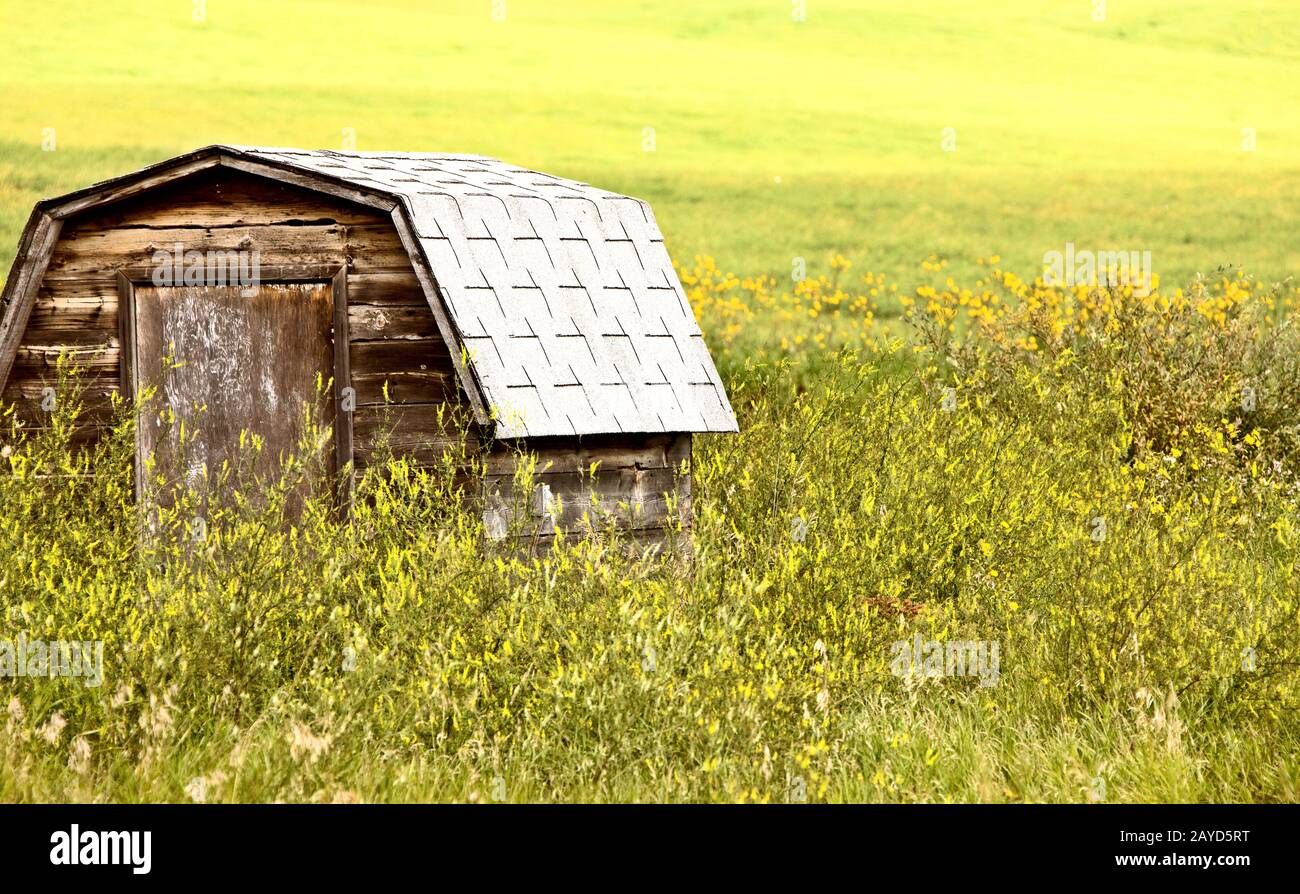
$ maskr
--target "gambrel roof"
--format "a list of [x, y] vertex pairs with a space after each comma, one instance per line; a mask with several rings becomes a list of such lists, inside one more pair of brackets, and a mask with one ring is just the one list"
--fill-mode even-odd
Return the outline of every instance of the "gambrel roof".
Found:
[[737, 431], [736, 419], [647, 202], [481, 156], [413, 153], [367, 153], [217, 145], [37, 205], [5, 288], [4, 320], [0, 327], [0, 384], [7, 375], [27, 315], [26, 292], [35, 293], [45, 266], [38, 254], [54, 244], [62, 219], [86, 208], [125, 197], [217, 164], [323, 191], [390, 211], [478, 417], [500, 438], [626, 433]]

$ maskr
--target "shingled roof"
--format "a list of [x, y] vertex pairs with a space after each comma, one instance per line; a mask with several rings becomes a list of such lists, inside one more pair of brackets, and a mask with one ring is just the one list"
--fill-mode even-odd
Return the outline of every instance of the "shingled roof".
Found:
[[[626, 433], [737, 431], [736, 420], [647, 202], [481, 156], [414, 153], [370, 153], [217, 145], [38, 205], [29, 232], [43, 208], [56, 219], [87, 204], [86, 197], [119, 193], [135, 179], [176, 169], [181, 177], [205, 159], [262, 174], [305, 185], [346, 184], [365, 196], [386, 198], [446, 341], [465, 346], [468, 364], [456, 363], [476, 411], [500, 438]], [[27, 232], [14, 265], [17, 272], [34, 237]]]

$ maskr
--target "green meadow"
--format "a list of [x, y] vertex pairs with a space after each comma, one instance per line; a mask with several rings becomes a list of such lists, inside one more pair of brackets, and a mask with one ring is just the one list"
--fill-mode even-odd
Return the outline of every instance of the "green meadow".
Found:
[[[1300, 9], [1285, 0], [1227, 4], [1111, 0], [1098, 22], [1091, 2], [808, 2], [802, 8], [786, 0], [707, 3], [538, 2], [366, 3], [167, 0], [163, 2], [3, 4], [5, 54], [0, 59], [0, 261], [6, 269], [32, 202], [204, 144], [222, 142], [340, 148], [349, 127], [359, 149], [484, 153], [651, 200], [677, 259], [707, 253], [728, 270], [788, 275], [795, 256], [817, 269], [835, 252], [906, 285], [926, 279], [918, 263], [936, 253], [959, 280], [994, 252], [1021, 275], [1037, 274], [1045, 251], [1064, 247], [1152, 250], [1156, 270], [1179, 281], [1221, 265], [1240, 266], [1264, 279], [1282, 279], [1300, 265], [1300, 243], [1292, 223], [1300, 185]], [[49, 127], [55, 151], [42, 151]]]
[[[23, 429], [0, 411], [0, 678], [0, 735], [0, 801], [478, 801], [1297, 802], [1300, 783], [1300, 287], [1280, 284], [1300, 267], [1300, 4], [1125, 0], [1065, 2], [529, 2], [145, 2], [84, 4], [3, 2], [0, 87], [0, 265], [7, 269], [33, 202], [209, 143], [484, 153], [650, 200], [739, 417], [740, 432], [693, 441], [689, 549], [658, 558], [629, 552], [594, 505], [583, 527], [535, 557], [486, 537], [467, 474], [483, 472], [472, 456], [448, 455], [432, 470], [399, 458], [364, 471], [346, 525], [327, 494], [292, 509], [314, 440], [259, 497], [210, 510], [195, 541], [196, 502], [160, 508], [143, 537], [134, 485], [135, 407], [120, 405], [113, 431], [90, 451], [71, 449], [84, 403], [65, 359], [50, 425]], [[1069, 242], [1084, 251], [1148, 251], [1164, 283], [1149, 296], [1123, 286], [1057, 289], [1026, 281]], [[96, 681], [21, 672], [5, 641], [101, 643]]]

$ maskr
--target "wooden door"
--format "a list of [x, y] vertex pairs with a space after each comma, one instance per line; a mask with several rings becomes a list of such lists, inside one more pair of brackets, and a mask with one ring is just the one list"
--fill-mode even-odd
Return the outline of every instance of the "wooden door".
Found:
[[[332, 432], [333, 404], [326, 389], [333, 374], [333, 301], [330, 283], [265, 283], [251, 288], [236, 286], [161, 287], [137, 285], [134, 290], [134, 382], [158, 389], [139, 426], [138, 463], [153, 457], [155, 472], [141, 487], [152, 498], [170, 502], [166, 493], [158, 493], [158, 473], [163, 477], [162, 489], [180, 485], [202, 493], [204, 499], [231, 487], [259, 487], [280, 477], [283, 460], [297, 449], [311, 417], [323, 428], [315, 447], [317, 472], [303, 477], [295, 501], [312, 489], [326, 486], [337, 465]], [[249, 434], [261, 438], [264, 446], [254, 458], [249, 448]]]

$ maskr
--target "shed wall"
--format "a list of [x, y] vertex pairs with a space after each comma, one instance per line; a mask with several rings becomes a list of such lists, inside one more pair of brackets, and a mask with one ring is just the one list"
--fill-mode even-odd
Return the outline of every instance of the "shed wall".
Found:
[[[486, 524], [490, 534], [504, 534], [513, 515], [527, 514], [521, 533], [543, 548], [549, 545], [558, 528], [570, 532], [601, 531], [613, 526], [625, 532], [631, 543], [644, 547], [673, 545], [674, 539], [689, 529], [691, 514], [691, 434], [591, 436], [580, 439], [534, 439], [525, 443], [496, 442], [485, 456]], [[521, 463], [533, 462], [533, 493], [521, 496], [516, 487], [516, 471]], [[555, 504], [547, 508], [540, 499], [546, 487]]]
[[[2, 396], [38, 427], [45, 416], [39, 407], [43, 389], [54, 384], [57, 355], [66, 350], [87, 369], [88, 424], [79, 439], [92, 442], [111, 415], [107, 395], [118, 390], [120, 345], [116, 272], [121, 267], [148, 267], [155, 250], [172, 251], [178, 242], [188, 251], [237, 251], [246, 239], [259, 253], [262, 267], [348, 264], [350, 366], [358, 405], [354, 420], [354, 453], [358, 468], [366, 466], [381, 424], [392, 427], [392, 443], [430, 456], [429, 425], [439, 403], [462, 401], [448, 352], [405, 251], [387, 215], [326, 196], [225, 169], [215, 169], [67, 221], [55, 248]], [[383, 408], [385, 382], [395, 407]]]
[[[482, 441], [417, 277], [390, 219], [380, 212], [307, 190], [224, 168], [217, 168], [67, 220], [52, 255], [3, 394], [30, 426], [40, 426], [46, 415], [40, 408], [44, 388], [55, 385], [55, 363], [63, 351], [85, 368], [86, 424], [77, 437], [82, 444], [95, 441], [112, 417], [109, 396], [121, 388], [118, 269], [149, 267], [155, 250], [218, 251], [258, 250], [262, 268], [305, 265], [348, 266], [349, 359], [358, 404], [353, 420], [354, 460], [359, 471], [376, 459], [381, 438], [394, 453], [433, 464], [447, 447], [465, 446], [474, 454]], [[545, 438], [524, 443], [497, 442], [486, 449], [485, 511], [489, 534], [503, 526], [508, 506], [532, 503], [531, 495], [515, 494], [515, 473], [523, 450], [537, 458], [536, 485], [546, 485], [560, 506], [558, 513], [537, 512], [528, 524], [534, 544], [545, 546], [559, 529], [605, 528], [611, 523], [628, 531], [632, 542], [650, 547], [672, 539], [667, 530], [690, 516], [690, 434]], [[440, 425], [437, 414], [449, 404], [458, 409]], [[459, 419], [460, 426], [447, 427], [448, 418]]]

